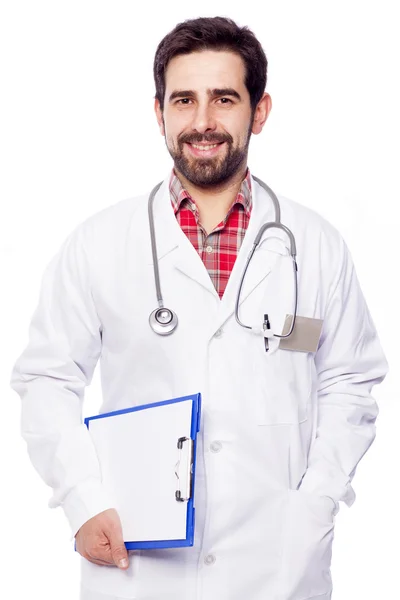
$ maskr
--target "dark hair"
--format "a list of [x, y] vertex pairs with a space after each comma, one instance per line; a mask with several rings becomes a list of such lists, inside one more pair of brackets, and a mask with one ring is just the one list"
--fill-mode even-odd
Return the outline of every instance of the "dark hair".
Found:
[[174, 29], [164, 37], [158, 46], [155, 54], [153, 70], [156, 89], [155, 97], [159, 100], [162, 112], [164, 108], [165, 84], [165, 73], [170, 60], [176, 56], [204, 50], [230, 51], [239, 55], [245, 63], [245, 84], [249, 93], [253, 113], [265, 90], [267, 79], [267, 69], [268, 63], [264, 50], [252, 31], [247, 27], [239, 27], [233, 20], [223, 17], [214, 17], [208, 18], [204, 17], [185, 21], [176, 25]]

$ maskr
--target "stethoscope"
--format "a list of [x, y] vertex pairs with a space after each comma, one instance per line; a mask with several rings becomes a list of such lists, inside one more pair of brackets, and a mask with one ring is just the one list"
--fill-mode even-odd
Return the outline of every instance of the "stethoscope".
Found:
[[[294, 236], [290, 229], [281, 223], [280, 204], [275, 194], [267, 184], [253, 175], [254, 180], [258, 182], [269, 194], [274, 204], [275, 220], [262, 225], [255, 239], [245, 265], [238, 289], [235, 306], [235, 318], [239, 325], [255, 333], [261, 333], [264, 338], [266, 352], [269, 348], [268, 339], [273, 337], [280, 338], [287, 338], [292, 334], [295, 324], [297, 314], [298, 288], [296, 253], [296, 245]], [[273, 332], [269, 321], [268, 314], [264, 314], [264, 319], [262, 328], [253, 327], [242, 323], [239, 317], [239, 308], [241, 292], [248, 267], [256, 249], [265, 231], [272, 228], [281, 229], [288, 236], [290, 243], [290, 253], [292, 260], [294, 280], [294, 304], [291, 325], [288, 333], [279, 335]], [[177, 329], [178, 319], [176, 313], [170, 309], [164, 306], [161, 290], [156, 243], [153, 209], [153, 203], [155, 195], [163, 182], [159, 182], [151, 192], [148, 201], [149, 222], [154, 271], [154, 276], [158, 306], [149, 316], [149, 322], [152, 329], [156, 334], [164, 336], [172, 333]]]

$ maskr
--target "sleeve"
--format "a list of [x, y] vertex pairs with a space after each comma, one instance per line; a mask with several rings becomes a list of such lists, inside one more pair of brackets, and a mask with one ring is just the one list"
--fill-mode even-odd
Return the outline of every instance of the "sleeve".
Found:
[[318, 402], [316, 435], [310, 448], [308, 466], [300, 486], [303, 491], [329, 496], [337, 502], [341, 499], [350, 507], [356, 498], [351, 484], [357, 465], [374, 440], [376, 433], [375, 423], [379, 410], [370, 392], [374, 385], [382, 382], [388, 371], [388, 366], [357, 278], [350, 254], [343, 240], [340, 238], [339, 251], [335, 253], [339, 260], [339, 267], [329, 293], [320, 343], [315, 358], [318, 386]]
[[53, 494], [49, 502], [50, 507], [62, 506], [69, 521], [73, 537], [84, 522], [104, 510], [113, 507], [113, 503], [102, 487], [100, 469], [94, 446], [82, 417], [82, 409], [85, 387], [91, 383], [95, 367], [101, 352], [101, 327], [90, 289], [87, 256], [84, 248], [83, 225], [79, 225], [66, 239], [58, 252], [46, 267], [42, 278], [39, 301], [30, 323], [28, 344], [14, 365], [11, 376], [11, 386], [21, 397], [21, 430], [32, 464], [47, 485], [53, 489]]

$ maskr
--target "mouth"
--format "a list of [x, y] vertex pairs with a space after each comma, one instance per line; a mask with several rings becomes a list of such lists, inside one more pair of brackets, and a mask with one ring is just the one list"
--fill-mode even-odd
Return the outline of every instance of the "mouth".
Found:
[[225, 141], [220, 143], [210, 144], [205, 144], [185, 143], [189, 150], [191, 154], [197, 157], [203, 157], [201, 158], [212, 157], [219, 153], [221, 146], [225, 145]]

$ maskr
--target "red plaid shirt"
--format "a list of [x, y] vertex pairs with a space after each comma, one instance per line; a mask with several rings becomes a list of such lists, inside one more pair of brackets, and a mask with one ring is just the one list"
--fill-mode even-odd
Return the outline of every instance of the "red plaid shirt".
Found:
[[170, 180], [170, 196], [175, 215], [183, 231], [191, 242], [201, 258], [221, 299], [224, 292], [247, 228], [252, 208], [252, 198], [250, 172], [248, 168], [240, 190], [230, 208], [224, 220], [219, 223], [208, 235], [199, 221], [199, 213], [194, 200], [181, 184], [173, 168]]

